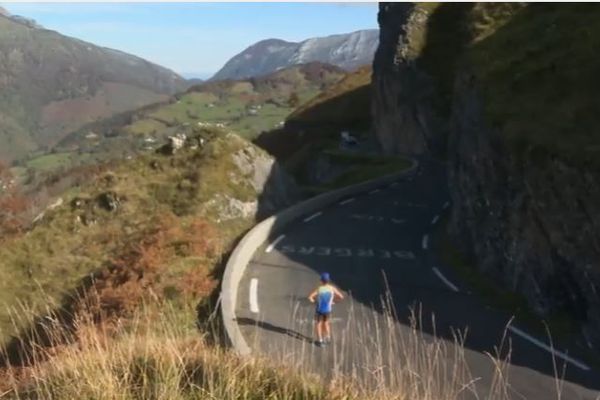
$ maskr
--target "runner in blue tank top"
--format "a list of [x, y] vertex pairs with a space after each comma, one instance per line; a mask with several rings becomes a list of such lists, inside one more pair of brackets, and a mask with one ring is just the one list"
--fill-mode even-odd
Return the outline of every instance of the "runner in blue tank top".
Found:
[[344, 296], [339, 290], [330, 283], [330, 275], [326, 272], [321, 274], [320, 279], [321, 283], [318, 288], [313, 291], [308, 297], [311, 302], [316, 304], [316, 313], [315, 315], [317, 339], [316, 344], [319, 346], [330, 342], [331, 340], [330, 317], [334, 300], [343, 300]]

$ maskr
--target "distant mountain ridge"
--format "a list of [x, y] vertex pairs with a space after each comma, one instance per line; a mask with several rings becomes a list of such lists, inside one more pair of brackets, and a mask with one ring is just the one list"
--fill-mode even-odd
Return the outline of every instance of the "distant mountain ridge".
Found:
[[242, 79], [264, 75], [289, 66], [317, 61], [334, 65], [347, 70], [353, 70], [364, 65], [371, 63], [379, 41], [379, 30], [361, 30], [355, 32], [308, 39], [301, 42], [289, 42], [279, 39], [269, 39], [258, 42], [232, 58], [210, 80], [233, 79]]
[[42, 28], [35, 21], [9, 14], [6, 10], [0, 8], [0, 160], [11, 161], [35, 152], [48, 150], [65, 136], [86, 124], [122, 112], [167, 99], [171, 95], [187, 88], [187, 82], [176, 73], [135, 56], [116, 50], [101, 47]]

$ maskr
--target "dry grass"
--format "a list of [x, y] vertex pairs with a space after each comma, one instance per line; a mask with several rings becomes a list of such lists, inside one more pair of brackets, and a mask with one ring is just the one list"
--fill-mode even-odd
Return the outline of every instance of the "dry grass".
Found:
[[[270, 367], [263, 359], [239, 359], [232, 353], [217, 347], [209, 346], [204, 338], [188, 324], [182, 323], [178, 312], [154, 305], [142, 308], [132, 320], [100, 325], [94, 324], [89, 315], [77, 319], [73, 334], [78, 339], [73, 344], [54, 347], [50, 359], [40, 353], [29, 368], [10, 367], [1, 372], [4, 376], [0, 388], [0, 397], [23, 399], [186, 399], [196, 398], [217, 399], [270, 399], [280, 398], [319, 399], [323, 398], [342, 399], [310, 377], [300, 375], [294, 376], [290, 370]], [[58, 342], [63, 340], [60, 336], [54, 336]], [[49, 325], [48, 332], [55, 332]]]
[[[453, 344], [423, 333], [419, 328], [422, 322], [416, 312], [410, 327], [400, 332], [392, 312], [386, 312], [382, 318], [365, 325], [363, 321], [355, 327], [347, 327], [338, 341], [342, 344], [334, 350], [334, 366], [331, 373], [320, 379], [311, 365], [313, 346], [303, 346], [303, 350], [289, 347], [283, 355], [269, 360], [259, 356], [241, 358], [223, 348], [209, 344], [208, 335], [202, 333], [166, 303], [151, 302], [138, 309], [133, 318], [100, 324], [93, 321], [92, 315], [83, 313], [75, 320], [72, 344], [65, 344], [49, 321], [48, 332], [60, 344], [51, 348], [51, 354], [38, 353], [30, 367], [10, 367], [0, 370], [0, 398], [15, 399], [260, 399], [392, 400], [440, 400], [471, 399], [502, 400], [511, 398], [507, 371], [509, 359], [502, 360], [490, 355], [490, 362], [493, 373], [485, 395], [477, 390], [477, 379], [473, 377], [466, 362], [462, 336], [458, 333]], [[359, 339], [370, 356], [355, 364], [357, 355], [348, 351], [344, 342]], [[344, 366], [349, 358], [355, 366], [347, 372]], [[354, 313], [348, 323], [358, 322]], [[557, 380], [557, 390], [561, 390], [561, 381]]]
[[259, 357], [240, 359], [230, 352], [209, 345], [199, 333], [192, 330], [173, 313], [148, 307], [142, 310], [132, 321], [100, 326], [93, 324], [88, 317], [78, 319], [75, 332], [78, 344], [53, 348], [51, 358], [41, 358], [26, 369], [8, 368], [5, 381], [9, 383], [3, 390], [12, 398], [25, 399], [41, 398], [48, 399], [86, 398], [91, 399], [177, 399], [200, 398], [229, 399], [392, 399], [438, 400], [468, 398], [479, 399], [510, 399], [506, 378], [507, 362], [493, 359], [495, 373], [489, 395], [478, 396], [475, 387], [476, 380], [470, 376], [460, 339], [457, 335], [457, 346], [451, 346], [442, 340], [428, 338], [422, 334], [415, 319], [410, 330], [396, 338], [387, 324], [364, 327], [356, 331], [347, 330], [342, 340], [362, 340], [367, 348], [378, 347], [359, 367], [347, 374], [340, 366], [346, 357], [353, 358], [355, 354], [339, 351], [333, 374], [324, 382], [318, 379], [309, 366], [310, 353], [306, 351], [291, 351], [271, 362]]

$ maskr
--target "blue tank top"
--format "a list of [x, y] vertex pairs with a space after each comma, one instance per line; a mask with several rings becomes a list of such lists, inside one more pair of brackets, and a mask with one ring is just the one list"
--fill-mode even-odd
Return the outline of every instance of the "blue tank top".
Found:
[[332, 311], [332, 307], [334, 295], [333, 289], [327, 285], [323, 285], [318, 288], [316, 304], [316, 311], [320, 313], [329, 313]]

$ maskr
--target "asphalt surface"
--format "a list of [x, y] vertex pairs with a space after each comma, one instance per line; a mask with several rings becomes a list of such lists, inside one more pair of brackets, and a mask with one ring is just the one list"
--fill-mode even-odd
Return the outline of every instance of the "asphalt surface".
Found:
[[[339, 373], [345, 373], [366, 384], [407, 385], [407, 369], [436, 377], [432, 390], [445, 395], [455, 388], [451, 376], [473, 381], [458, 397], [483, 398], [495, 390], [495, 371], [501, 370], [508, 381], [509, 397], [517, 399], [556, 399], [556, 375], [563, 376], [562, 399], [600, 399], [600, 374], [577, 356], [576, 349], [553, 348], [546, 339], [532, 335], [515, 320], [509, 325], [511, 316], [488, 307], [462, 283], [450, 267], [441, 264], [431, 250], [431, 233], [449, 205], [444, 167], [438, 164], [424, 161], [413, 175], [371, 192], [347, 199], [298, 221], [257, 250], [240, 283], [235, 317], [250, 348], [287, 364], [318, 373], [326, 379], [332, 379]], [[320, 271], [330, 272], [334, 283], [347, 295], [346, 300], [335, 305], [332, 324], [334, 340], [330, 346], [321, 349], [314, 344], [313, 324], [314, 306], [305, 298], [317, 286]], [[497, 355], [509, 359], [505, 365], [492, 362]], [[464, 342], [464, 350], [455, 344], [457, 340]]]

